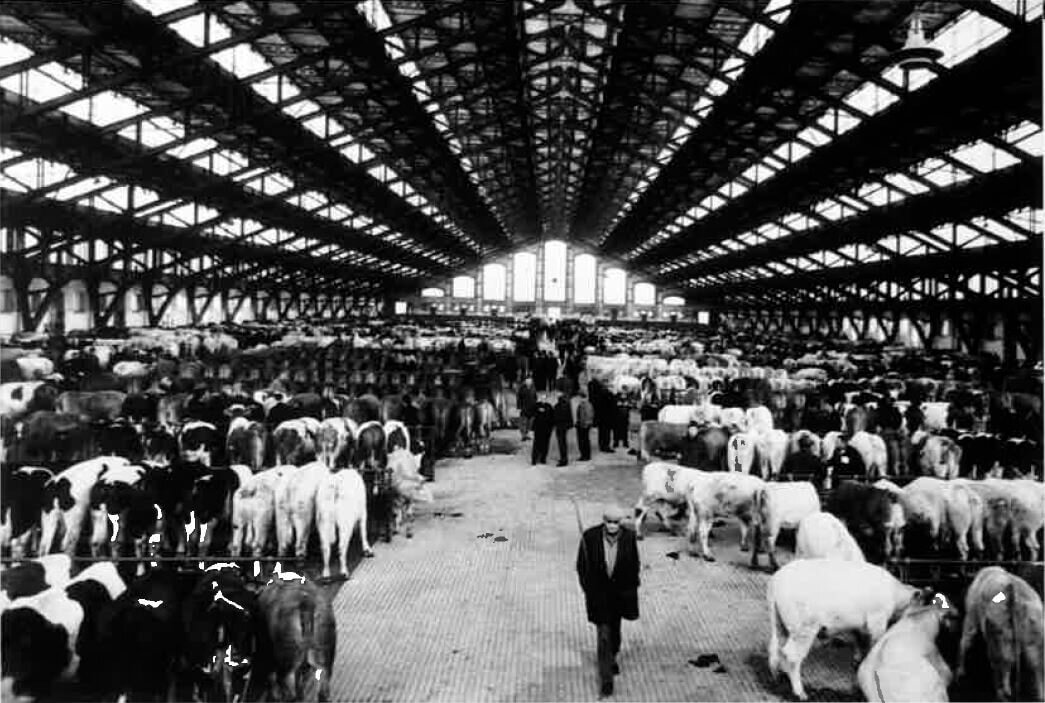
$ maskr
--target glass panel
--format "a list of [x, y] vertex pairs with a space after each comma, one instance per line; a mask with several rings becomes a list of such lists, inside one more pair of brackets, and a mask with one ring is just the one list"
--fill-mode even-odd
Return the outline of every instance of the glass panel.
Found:
[[534, 302], [536, 291], [536, 254], [521, 252], [514, 255], [513, 290], [513, 300], [521, 302]]
[[544, 248], [544, 299], [550, 301], [566, 301], [566, 273], [567, 269], [566, 250], [566, 244], [561, 241], [553, 240], [545, 243]]
[[655, 305], [656, 301], [656, 288], [653, 284], [645, 283], [636, 283], [634, 291], [634, 301], [636, 305]]
[[489, 300], [504, 300], [506, 291], [506, 267], [501, 264], [487, 264], [483, 269], [483, 298]]
[[616, 268], [606, 269], [605, 275], [603, 303], [614, 305], [623, 305], [626, 300], [626, 289], [627, 273], [622, 269]]
[[596, 304], [596, 290], [597, 262], [595, 257], [589, 254], [582, 254], [575, 257], [574, 262], [574, 301], [578, 304]]

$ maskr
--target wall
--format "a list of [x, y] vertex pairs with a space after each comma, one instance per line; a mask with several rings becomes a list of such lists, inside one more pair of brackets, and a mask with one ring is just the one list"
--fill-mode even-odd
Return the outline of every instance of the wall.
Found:
[[[13, 334], [19, 330], [19, 316], [17, 310], [17, 305], [14, 310], [10, 312], [6, 312], [0, 311], [0, 335], [8, 336]], [[0, 275], [0, 302], [2, 302], [2, 297], [7, 295], [6, 291], [11, 291], [13, 295], [14, 285], [10, 277]]]

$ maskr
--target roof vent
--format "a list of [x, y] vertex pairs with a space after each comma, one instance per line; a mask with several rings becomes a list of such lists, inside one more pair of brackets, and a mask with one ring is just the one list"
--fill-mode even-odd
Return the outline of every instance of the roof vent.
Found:
[[911, 16], [909, 25], [907, 38], [903, 47], [894, 53], [892, 61], [904, 71], [905, 81], [910, 72], [919, 69], [926, 69], [933, 70], [938, 68], [938, 61], [943, 55], [943, 51], [930, 45], [926, 39], [922, 19], [916, 10]]

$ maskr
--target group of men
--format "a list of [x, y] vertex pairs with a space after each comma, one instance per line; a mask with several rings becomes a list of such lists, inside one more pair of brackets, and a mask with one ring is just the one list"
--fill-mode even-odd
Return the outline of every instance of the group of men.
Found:
[[570, 429], [575, 429], [580, 461], [591, 461], [591, 428], [596, 427], [598, 431], [598, 449], [602, 452], [613, 452], [618, 447], [629, 448], [628, 436], [631, 406], [623, 395], [615, 396], [600, 386], [589, 384], [589, 390], [573, 389], [573, 383], [560, 390], [554, 405], [550, 403], [547, 394], [539, 394], [532, 378], [527, 376], [517, 392], [521, 440], [528, 441], [533, 430], [533, 442], [531, 452], [531, 465], [546, 464], [552, 432], [556, 437], [559, 453], [557, 466], [566, 466], [568, 462], [567, 438]]

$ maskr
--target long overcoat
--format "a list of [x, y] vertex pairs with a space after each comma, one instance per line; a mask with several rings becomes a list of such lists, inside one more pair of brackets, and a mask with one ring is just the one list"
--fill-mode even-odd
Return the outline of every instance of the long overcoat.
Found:
[[601, 524], [584, 531], [578, 552], [577, 569], [581, 586], [585, 594], [588, 621], [595, 624], [609, 623], [617, 618], [635, 620], [639, 618], [638, 595], [640, 564], [635, 532], [623, 527], [620, 531], [616, 563], [611, 577], [607, 574], [604, 549], [603, 528]]

